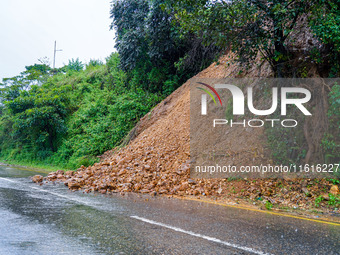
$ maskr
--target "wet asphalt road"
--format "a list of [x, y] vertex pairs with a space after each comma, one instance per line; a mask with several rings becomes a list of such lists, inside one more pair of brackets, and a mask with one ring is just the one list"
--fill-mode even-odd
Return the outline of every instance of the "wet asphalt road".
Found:
[[146, 196], [130, 195], [121, 196], [117, 195], [84, 194], [80, 192], [71, 192], [62, 185], [55, 185], [51, 184], [40, 186], [32, 183], [28, 177], [36, 173], [12, 168], [0, 165], [0, 254], [22, 255], [27, 254], [135, 254], [290, 254], [340, 254], [340, 227], [338, 226], [245, 210], [203, 203], [158, 197], [152, 198]]

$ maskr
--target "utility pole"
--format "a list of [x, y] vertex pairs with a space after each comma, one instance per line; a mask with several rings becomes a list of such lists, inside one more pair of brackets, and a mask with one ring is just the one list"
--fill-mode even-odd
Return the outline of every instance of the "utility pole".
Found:
[[54, 47], [54, 52], [53, 67], [54, 70], [55, 66], [56, 52], [58, 51], [62, 51], [62, 49], [58, 49], [57, 51], [56, 44], [56, 42], [55, 40]]

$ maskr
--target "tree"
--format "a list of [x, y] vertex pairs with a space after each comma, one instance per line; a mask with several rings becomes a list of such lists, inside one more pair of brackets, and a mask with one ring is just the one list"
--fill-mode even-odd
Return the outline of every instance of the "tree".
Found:
[[47, 80], [49, 74], [51, 70], [51, 68], [46, 64], [33, 64], [35, 65], [27, 66], [25, 68], [26, 70], [22, 73], [25, 77], [25, 78], [30, 84], [31, 85], [35, 84], [40, 85]]
[[308, 12], [313, 4], [313, 1], [301, 0], [273, 0], [269, 1], [257, 0], [228, 0], [217, 1], [169, 0], [170, 5], [175, 7], [177, 17], [184, 31], [202, 34], [204, 39], [207, 44], [217, 43], [224, 48], [232, 47], [233, 51], [237, 52], [240, 61], [248, 63], [256, 57], [259, 51], [264, 58], [268, 61], [277, 77], [284, 77], [284, 64], [290, 60], [290, 53], [287, 47], [287, 42], [296, 24], [300, 17]]
[[13, 100], [5, 102], [5, 104], [13, 120], [13, 136], [18, 138], [25, 143], [36, 144], [44, 149], [49, 148], [52, 152], [56, 152], [56, 141], [59, 135], [66, 133], [65, 119], [67, 115], [67, 108], [65, 104], [68, 101], [63, 93], [57, 89], [46, 91], [45, 89], [35, 85], [28, 91], [22, 91], [18, 97]]
[[28, 90], [32, 85], [40, 85], [48, 79], [51, 69], [48, 65], [44, 64], [35, 64], [33, 65], [25, 67], [25, 71], [21, 72], [20, 75], [15, 76], [11, 78], [4, 78], [0, 86], [0, 104], [6, 101], [10, 101], [15, 99], [20, 96], [20, 92], [24, 90]]
[[165, 0], [115, 0], [112, 6], [111, 13], [113, 20], [111, 27], [115, 29], [116, 33], [116, 47], [121, 59], [121, 67], [130, 74], [131, 83], [153, 92], [165, 91], [172, 92], [174, 84], [182, 82], [198, 72], [210, 63], [218, 50], [217, 47], [206, 46], [202, 44], [202, 40], [193, 34], [183, 36], [180, 31], [180, 27], [175, 18], [175, 13], [167, 10]]
[[145, 21], [149, 12], [149, 6], [147, 0], [119, 0], [113, 2], [112, 8], [110, 13], [113, 20], [110, 28], [116, 30], [115, 45], [121, 59], [121, 67], [125, 70], [131, 70], [136, 67], [137, 63], [143, 59], [145, 62], [147, 55], [147, 47], [145, 27]]
[[317, 62], [323, 66], [322, 69], [326, 69], [329, 73], [328, 75], [332, 77], [338, 77], [340, 74], [340, 1], [338, 0], [324, 1], [326, 0], [319, 0], [316, 5], [310, 17], [310, 25], [312, 29], [315, 34], [321, 41], [323, 45], [321, 51], [318, 51]]
[[28, 88], [29, 86], [29, 81], [28, 83], [26, 79], [24, 79], [23, 75], [19, 75], [11, 78], [5, 78], [3, 79], [3, 83], [0, 84], [0, 102], [3, 103], [3, 102], [13, 100], [19, 96], [21, 91]]
[[84, 64], [78, 59], [80, 58], [74, 59], [72, 58], [69, 62], [67, 66], [66, 67], [67, 70], [70, 71], [74, 71], [78, 72], [82, 70], [83, 70], [84, 66]]

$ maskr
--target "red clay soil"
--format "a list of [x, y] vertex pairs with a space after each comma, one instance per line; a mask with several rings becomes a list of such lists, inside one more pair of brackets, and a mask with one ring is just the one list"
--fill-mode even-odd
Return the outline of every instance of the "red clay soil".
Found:
[[[287, 207], [293, 208], [312, 209], [319, 205], [327, 211], [337, 212], [337, 208], [327, 206], [329, 201], [328, 192], [338, 194], [338, 187], [325, 180], [282, 180], [278, 179], [252, 180], [204, 179], [190, 179], [189, 173], [190, 161], [190, 101], [189, 82], [187, 82], [158, 105], [149, 113], [143, 117], [135, 129], [130, 133], [128, 145], [120, 149], [109, 151], [102, 156], [101, 162], [87, 168], [82, 167], [75, 172], [69, 171], [64, 174], [62, 171], [51, 173], [45, 179], [49, 181], [62, 181], [72, 190], [82, 189], [86, 192], [92, 192], [97, 191], [101, 193], [126, 192], [147, 193], [153, 195], [161, 194], [166, 195], [205, 197], [220, 201], [229, 201], [256, 204], [262, 206], [282, 208]], [[250, 164], [257, 160], [270, 162], [270, 158], [263, 135], [263, 129], [259, 128], [256, 132], [246, 132], [241, 135], [237, 129], [229, 133], [230, 137], [239, 137], [231, 140], [231, 148], [240, 155], [247, 155], [239, 158], [235, 165]], [[220, 64], [213, 64], [196, 76], [203, 78], [215, 77], [213, 78], [237, 77], [242, 67], [232, 61], [234, 57], [230, 54], [219, 59]], [[272, 76], [269, 66], [260, 60], [253, 68], [242, 74], [242, 76], [253, 77], [268, 77]], [[315, 205], [315, 198], [322, 196], [320, 204]], [[249, 150], [249, 147], [256, 148], [256, 152]]]

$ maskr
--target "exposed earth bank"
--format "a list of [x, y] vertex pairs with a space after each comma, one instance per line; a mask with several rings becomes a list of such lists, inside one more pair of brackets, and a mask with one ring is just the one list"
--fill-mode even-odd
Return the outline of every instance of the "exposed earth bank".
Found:
[[[228, 203], [244, 203], [258, 206], [264, 209], [272, 209], [276, 208], [287, 209], [306, 209], [310, 211], [320, 210], [338, 214], [338, 201], [334, 199], [339, 193], [338, 186], [330, 180], [320, 179], [264, 179], [248, 180], [214, 179], [190, 179], [189, 173], [190, 161], [190, 99], [189, 82], [187, 82], [148, 113], [130, 133], [127, 139], [127, 146], [107, 152], [101, 157], [101, 162], [89, 167], [81, 167], [76, 172], [70, 171], [66, 172], [60, 171], [54, 172], [45, 177], [45, 181], [62, 181], [72, 190], [82, 189], [85, 193], [97, 191], [103, 194], [113, 192], [126, 192], [147, 193], [153, 195], [184, 196], [202, 197]], [[235, 158], [235, 165], [249, 165], [259, 162], [271, 162], [270, 155], [263, 137], [263, 129], [259, 128], [254, 132], [242, 132], [238, 129], [232, 130], [226, 135], [230, 137], [231, 147], [230, 153], [240, 156]], [[196, 76], [202, 78], [212, 78], [238, 77], [241, 67], [233, 61], [233, 54], [221, 57], [219, 66], [215, 63]], [[264, 62], [259, 61], [259, 64], [241, 75], [249, 77], [268, 77], [272, 76], [269, 66]], [[33, 177], [34, 182], [43, 182], [42, 177]]]

